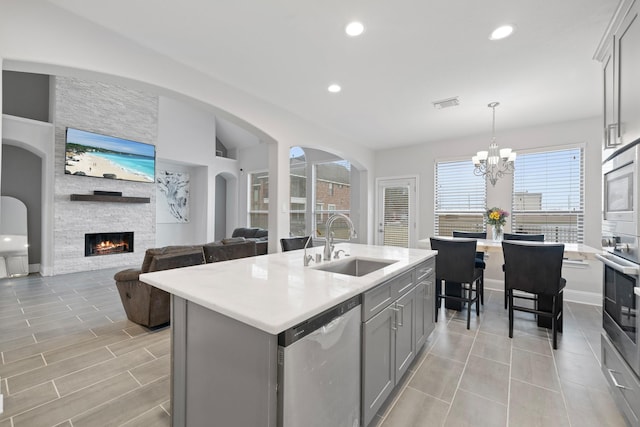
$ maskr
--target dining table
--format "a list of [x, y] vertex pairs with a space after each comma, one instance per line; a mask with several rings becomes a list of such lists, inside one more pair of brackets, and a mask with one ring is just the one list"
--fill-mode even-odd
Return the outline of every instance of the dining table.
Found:
[[[564, 253], [563, 260], [571, 262], [583, 262], [597, 259], [595, 255], [604, 253], [602, 249], [597, 249], [581, 243], [564, 243]], [[498, 253], [502, 256], [502, 241], [487, 239], [474, 239], [477, 241], [476, 248], [477, 252], [492, 253]], [[537, 295], [537, 305], [539, 310], [551, 311], [552, 302], [551, 297]], [[460, 284], [454, 283], [445, 283], [445, 292], [447, 295], [460, 296], [462, 291]], [[538, 326], [551, 329], [551, 319], [540, 316], [537, 316]], [[430, 249], [430, 239], [418, 239], [417, 248]], [[462, 310], [461, 304], [456, 305], [457, 301], [450, 301], [454, 304], [444, 305], [449, 309]], [[466, 240], [466, 238], [456, 238], [449, 236], [436, 236], [440, 239], [461, 240]], [[529, 242], [539, 244], [558, 244], [554, 242]], [[559, 323], [558, 331], [562, 331], [562, 323]], [[515, 241], [519, 243], [524, 241]]]

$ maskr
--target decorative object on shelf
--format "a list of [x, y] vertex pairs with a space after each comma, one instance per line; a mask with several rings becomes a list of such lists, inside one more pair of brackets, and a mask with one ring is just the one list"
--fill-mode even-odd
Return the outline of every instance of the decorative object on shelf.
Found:
[[485, 214], [487, 225], [492, 225], [492, 239], [495, 241], [501, 241], [503, 234], [503, 228], [506, 222], [506, 219], [509, 215], [509, 213], [501, 209], [496, 207], [491, 208], [486, 210]]
[[159, 171], [156, 178], [157, 187], [157, 223], [189, 223], [189, 200], [190, 184], [189, 173], [183, 172]]
[[499, 178], [506, 174], [514, 172], [514, 164], [516, 157], [516, 153], [509, 148], [500, 149], [496, 143], [495, 130], [495, 108], [500, 104], [497, 102], [492, 102], [487, 106], [493, 109], [492, 137], [490, 146], [488, 151], [478, 151], [476, 155], [471, 158], [475, 167], [474, 174], [478, 176], [484, 176], [494, 186]]

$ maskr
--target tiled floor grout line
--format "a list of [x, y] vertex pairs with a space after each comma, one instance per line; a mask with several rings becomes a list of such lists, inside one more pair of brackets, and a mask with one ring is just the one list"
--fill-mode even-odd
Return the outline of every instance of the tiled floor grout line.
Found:
[[[409, 388], [409, 384], [420, 368], [425, 361], [428, 356], [431, 352], [432, 348], [436, 345], [439, 339], [441, 339], [441, 335], [438, 334], [435, 340], [429, 349], [422, 355], [421, 359], [412, 372], [410, 376], [406, 381], [402, 389], [397, 394], [394, 398], [393, 402], [388, 405], [387, 409], [381, 418], [379, 425], [380, 424], [384, 423], [391, 411], [397, 403], [406, 389]], [[437, 333], [435, 330], [431, 333]], [[448, 323], [451, 319], [448, 319], [447, 322]], [[411, 388], [415, 390], [412, 386]], [[422, 392], [420, 393], [427, 394]], [[445, 316], [446, 319], [446, 313]]]
[[[460, 385], [465, 372], [466, 372], [470, 357], [474, 346], [476, 342], [477, 336], [479, 332], [481, 321], [480, 317], [478, 315], [478, 321], [473, 339], [472, 347], [471, 346], [467, 355], [463, 369], [457, 382], [455, 390], [453, 395], [446, 415], [443, 422], [445, 424], [450, 415], [455, 399], [457, 394], [460, 389]], [[447, 326], [453, 318], [452, 317], [447, 323]], [[470, 310], [470, 307], [466, 308]], [[478, 303], [476, 300], [476, 304]]]
[[553, 356], [553, 360], [555, 372], [557, 378], [560, 391], [560, 394], [562, 398], [563, 404], [569, 425], [569, 427], [573, 426], [572, 425], [571, 418], [569, 415], [568, 410], [568, 406], [565, 394], [564, 389], [560, 376], [558, 367], [556, 361], [556, 356], [554, 352]]
[[156, 408], [159, 407], [164, 411], [166, 412], [160, 403], [159, 405], [155, 406], [144, 412], [122, 424], [117, 425], [120, 426], [121, 426], [129, 424], [130, 425], [136, 425], [131, 423], [151, 412]]
[[141, 387], [144, 385], [133, 375], [133, 374], [130, 369], [126, 371], [133, 380]]
[[384, 423], [393, 408], [397, 403], [400, 398], [404, 392], [408, 387], [411, 380], [416, 374], [419, 368], [424, 362], [424, 361], [429, 353], [430, 352], [426, 352], [421, 359], [413, 371], [410, 371], [411, 375], [407, 378], [401, 390], [398, 391], [393, 400], [388, 406], [385, 412], [380, 418], [380, 424]]

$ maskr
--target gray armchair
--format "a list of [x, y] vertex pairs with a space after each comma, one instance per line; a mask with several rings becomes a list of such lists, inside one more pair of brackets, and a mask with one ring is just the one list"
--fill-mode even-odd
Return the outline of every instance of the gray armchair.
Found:
[[139, 280], [140, 274], [145, 273], [201, 264], [205, 263], [203, 246], [168, 246], [170, 247], [147, 249], [141, 269], [126, 269], [115, 274], [114, 278], [126, 313], [129, 320], [147, 327], [153, 327], [168, 323], [170, 319], [170, 295], [166, 292]]

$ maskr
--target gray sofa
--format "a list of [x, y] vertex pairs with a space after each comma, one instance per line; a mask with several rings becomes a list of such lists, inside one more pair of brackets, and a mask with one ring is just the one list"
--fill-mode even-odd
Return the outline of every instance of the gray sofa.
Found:
[[242, 238], [232, 238], [217, 242], [208, 243], [203, 245], [181, 246], [169, 246], [161, 248], [147, 249], [141, 268], [123, 270], [115, 274], [116, 285], [127, 316], [131, 321], [150, 328], [166, 324], [170, 321], [170, 295], [166, 292], [140, 281], [139, 278], [140, 274], [207, 263], [224, 261], [252, 256], [256, 256], [256, 242]]
[[257, 255], [262, 255], [267, 254], [268, 250], [268, 230], [262, 228], [256, 227], [241, 227], [234, 230], [231, 237], [234, 238], [242, 237], [247, 240], [251, 240], [256, 242], [256, 249]]

